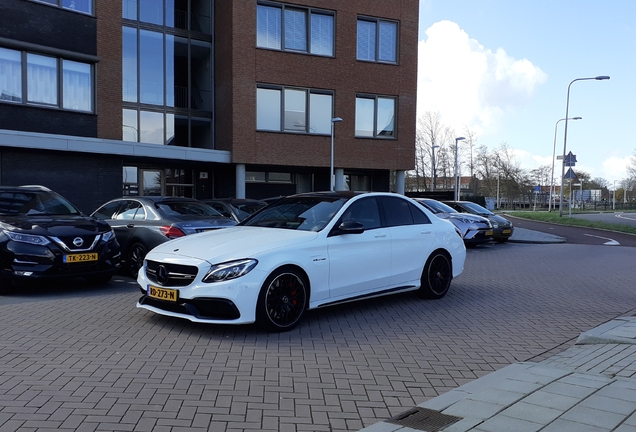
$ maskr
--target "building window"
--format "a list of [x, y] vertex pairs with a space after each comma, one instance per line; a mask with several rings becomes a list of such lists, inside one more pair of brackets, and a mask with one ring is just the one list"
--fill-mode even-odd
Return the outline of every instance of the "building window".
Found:
[[21, 52], [2, 48], [0, 48], [0, 101], [5, 101], [22, 102], [22, 67]]
[[69, 110], [91, 112], [93, 108], [93, 88], [92, 65], [84, 63], [48, 56], [0, 48], [0, 101], [5, 101], [34, 104], [58, 107]]
[[357, 59], [367, 61], [393, 63], [397, 63], [397, 23], [395, 22], [369, 18], [359, 18], [357, 25]]
[[213, 2], [209, 0], [166, 0], [164, 5], [164, 0], [123, 0], [122, 5], [122, 17], [125, 19], [155, 25], [202, 33], [208, 35], [212, 35], [212, 6]]
[[333, 95], [329, 92], [310, 89], [287, 88], [281, 87], [258, 87], [257, 92], [257, 130], [294, 132], [326, 135], [330, 134], [333, 109]]
[[90, 65], [82, 63], [66, 60], [62, 60], [63, 78], [63, 108], [82, 111], [91, 111], [92, 107], [92, 78]]
[[269, 172], [254, 172], [246, 171], [246, 182], [259, 183], [292, 183], [293, 178], [291, 173]]
[[288, 51], [309, 53], [315, 55], [334, 56], [334, 14], [327, 11], [303, 8], [279, 4], [268, 4], [257, 4], [257, 47]]
[[44, 3], [63, 8], [68, 10], [90, 14], [94, 13], [93, 12], [93, 0], [35, 0], [41, 3]]
[[57, 58], [28, 53], [27, 56], [27, 101], [31, 103], [51, 105], [57, 105], [58, 98], [57, 89]]
[[395, 138], [395, 121], [396, 99], [392, 97], [374, 96], [356, 96], [355, 137], [382, 137]]

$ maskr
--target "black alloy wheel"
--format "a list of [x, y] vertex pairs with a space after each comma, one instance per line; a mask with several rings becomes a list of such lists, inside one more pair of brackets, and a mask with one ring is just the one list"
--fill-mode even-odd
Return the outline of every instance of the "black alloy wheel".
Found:
[[258, 324], [271, 331], [278, 332], [288, 331], [297, 325], [302, 317], [307, 306], [307, 299], [308, 295], [307, 284], [304, 277], [297, 270], [291, 269], [279, 269], [270, 275], [263, 285], [258, 299], [256, 319]]
[[136, 279], [138, 275], [139, 270], [143, 267], [143, 263], [147, 252], [147, 248], [143, 244], [139, 243], [135, 243], [130, 247], [126, 263], [129, 274]]
[[430, 299], [439, 299], [445, 296], [450, 287], [452, 276], [452, 266], [450, 257], [444, 252], [437, 250], [431, 255], [425, 264], [421, 279], [421, 286], [417, 293], [422, 297]]

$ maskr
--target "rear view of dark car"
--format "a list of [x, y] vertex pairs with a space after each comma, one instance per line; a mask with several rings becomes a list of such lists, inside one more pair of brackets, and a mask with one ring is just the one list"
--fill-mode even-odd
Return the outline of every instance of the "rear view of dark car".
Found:
[[67, 279], [84, 276], [89, 282], [105, 283], [114, 275], [120, 264], [120, 249], [112, 228], [107, 224], [83, 214], [66, 199], [43, 186], [0, 187], [0, 290], [5, 289], [15, 281], [24, 281]]
[[154, 247], [171, 239], [215, 229], [230, 227], [236, 225], [235, 221], [225, 217], [208, 205], [197, 200], [189, 198], [158, 196], [146, 196], [142, 197], [125, 197], [112, 200], [106, 203], [92, 213], [93, 217], [107, 222], [114, 230], [121, 248], [125, 267], [129, 274], [136, 277], [146, 255]]

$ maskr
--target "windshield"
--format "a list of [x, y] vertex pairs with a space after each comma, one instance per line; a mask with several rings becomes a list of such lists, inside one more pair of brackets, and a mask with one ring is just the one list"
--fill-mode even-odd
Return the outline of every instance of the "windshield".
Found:
[[434, 213], [458, 213], [456, 210], [445, 204], [435, 200], [424, 200], [426, 201], [422, 201], [424, 205], [430, 209]]
[[294, 230], [313, 231], [320, 231], [325, 227], [347, 200], [348, 198], [328, 196], [321, 197], [309, 196], [299, 197], [291, 197], [282, 199], [272, 204], [240, 223], [240, 225], [290, 229]]
[[172, 202], [168, 201], [168, 202], [157, 203], [157, 207], [162, 210], [165, 214], [174, 216], [178, 215], [182, 216], [186, 215], [207, 216], [223, 217], [222, 214], [207, 204], [195, 201], [176, 201]]
[[46, 191], [22, 191], [18, 192], [8, 191], [0, 193], [0, 214], [7, 215], [76, 215], [80, 213], [72, 204], [62, 197], [54, 193]]
[[471, 210], [471, 212], [478, 214], [481, 214], [492, 215], [494, 214], [485, 208], [477, 204], [471, 202], [467, 202], [462, 204], [464, 205], [464, 206]]
[[254, 202], [255, 203], [249, 202], [251, 203], [230, 204], [230, 205], [239, 219], [241, 221], [258, 210], [267, 205], [266, 203]]

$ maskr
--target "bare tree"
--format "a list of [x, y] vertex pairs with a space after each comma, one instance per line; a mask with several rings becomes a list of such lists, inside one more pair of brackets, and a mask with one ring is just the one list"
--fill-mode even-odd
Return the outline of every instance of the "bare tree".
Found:
[[[445, 172], [447, 163], [448, 132], [448, 128], [443, 125], [439, 111], [426, 111], [418, 121], [418, 126], [416, 134], [416, 161], [414, 173], [414, 178], [411, 182], [411, 188], [419, 191], [422, 190], [431, 189], [432, 178], [435, 176], [439, 177], [440, 168]], [[435, 158], [435, 169], [436, 173], [433, 173], [433, 151]]]

